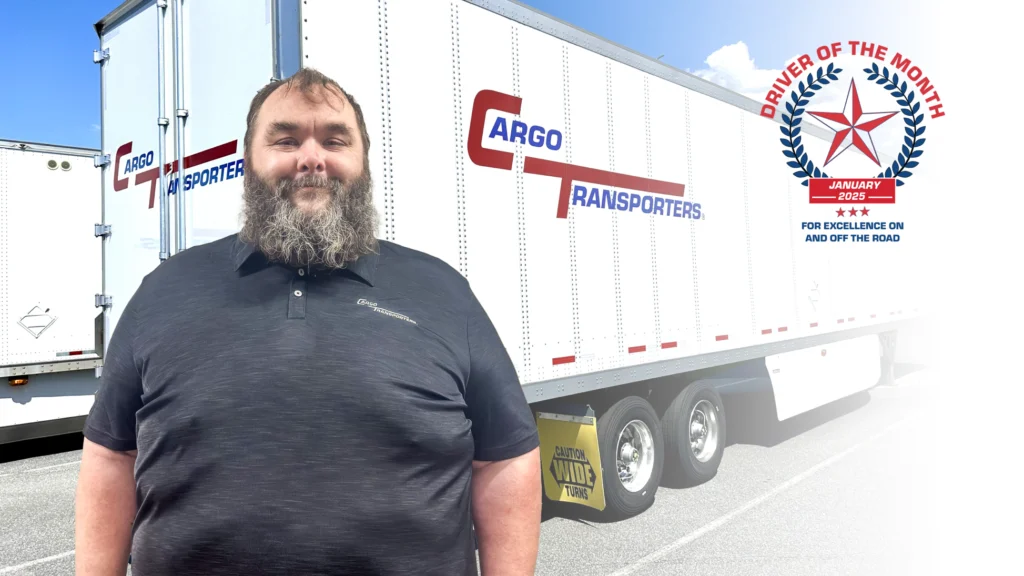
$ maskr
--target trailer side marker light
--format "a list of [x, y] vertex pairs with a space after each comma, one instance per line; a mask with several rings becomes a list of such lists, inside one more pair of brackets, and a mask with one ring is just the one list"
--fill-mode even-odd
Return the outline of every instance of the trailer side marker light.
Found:
[[662, 343], [660, 348], [664, 349], [673, 348], [677, 347], [677, 342], [671, 342]]
[[575, 356], [567, 356], [565, 357], [561, 357], [553, 358], [552, 364], [554, 365], [566, 364], [575, 362]]
[[721, 336], [716, 336], [716, 341], [721, 341], [728, 340], [728, 335], [719, 335]]
[[634, 353], [645, 352], [646, 348], [645, 344], [640, 346], [636, 346], [630, 347], [629, 346], [628, 351], [630, 354]]
[[9, 377], [8, 382], [10, 386], [20, 386], [25, 385], [29, 382], [27, 377]]
[[768, 328], [769, 329], [762, 329], [761, 334], [764, 335], [770, 334], [772, 333], [772, 329]]

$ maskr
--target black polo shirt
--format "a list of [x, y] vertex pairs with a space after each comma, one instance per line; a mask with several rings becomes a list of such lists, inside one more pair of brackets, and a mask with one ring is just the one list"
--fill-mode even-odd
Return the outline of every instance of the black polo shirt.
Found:
[[274, 265], [233, 236], [176, 254], [147, 275], [121, 315], [106, 354], [101, 384], [83, 433], [89, 440], [115, 450], [138, 449], [136, 472], [138, 513], [133, 530], [133, 573], [137, 576], [204, 574], [477, 574], [470, 514], [472, 460], [499, 461], [521, 455], [538, 446], [537, 428], [511, 361], [490, 320], [464, 278], [442, 260], [383, 240], [378, 255], [362, 258], [346, 269], [325, 273]]

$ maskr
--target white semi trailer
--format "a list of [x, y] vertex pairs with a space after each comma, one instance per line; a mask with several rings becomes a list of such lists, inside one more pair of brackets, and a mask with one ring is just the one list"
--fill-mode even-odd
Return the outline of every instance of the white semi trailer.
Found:
[[[779, 122], [758, 115], [761, 104], [507, 0], [354, 1], [128, 0], [96, 25], [102, 108], [102, 229], [102, 267], [102, 271], [103, 345], [143, 277], [178, 251], [236, 233], [241, 205], [245, 116], [250, 100], [264, 83], [310, 65], [336, 79], [362, 104], [370, 134], [370, 162], [384, 237], [442, 258], [468, 278], [505, 341], [540, 426], [545, 492], [549, 499], [583, 504], [621, 517], [647, 508], [666, 474], [697, 484], [714, 477], [728, 441], [723, 394], [770, 390], [775, 415], [782, 421], [891, 379], [894, 335], [919, 316], [913, 274], [899, 245], [847, 248], [806, 244], [800, 222], [807, 210], [807, 190], [794, 178], [777, 148]], [[829, 135], [806, 125], [805, 147], [824, 155]]]
[[98, 385], [97, 370], [101, 363], [103, 318], [96, 296], [102, 293], [102, 246], [95, 236], [102, 235], [101, 173], [93, 163], [98, 150], [0, 139], [0, 445], [16, 441], [81, 431]]

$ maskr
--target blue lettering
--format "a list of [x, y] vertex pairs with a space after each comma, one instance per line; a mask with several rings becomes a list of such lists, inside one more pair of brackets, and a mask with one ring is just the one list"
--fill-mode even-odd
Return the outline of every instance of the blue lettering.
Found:
[[653, 207], [654, 199], [652, 196], [643, 196], [642, 205], [641, 209], [645, 214], [649, 214], [653, 211]]
[[131, 160], [131, 166], [130, 171], [134, 171], [138, 170], [139, 166], [138, 165], [139, 161], [139, 157], [133, 157]]
[[[544, 143], [544, 134], [545, 130], [541, 127], [536, 125], [529, 128], [529, 142], [531, 146], [537, 147], [541, 147]], [[539, 138], [537, 136], [539, 132]]]
[[680, 210], [682, 202], [678, 200], [672, 200], [671, 202], [673, 206], [673, 211], [672, 216], [677, 218], [682, 217]]
[[223, 181], [227, 179], [225, 176], [228, 164], [226, 163], [219, 166], [220, 171], [219, 172], [220, 176], [219, 177], [220, 181]]
[[510, 138], [511, 141], [517, 141], [522, 144], [526, 144], [525, 136], [527, 129], [527, 124], [517, 120], [512, 122], [512, 130]]
[[616, 209], [615, 208], [615, 203], [614, 199], [617, 194], [614, 190], [604, 189], [602, 191], [602, 201], [600, 207], [605, 208], [612, 210]]
[[218, 181], [218, 177], [219, 171], [217, 168], [212, 168], [214, 169], [209, 169], [210, 173], [210, 177], [209, 182], [211, 184], [215, 183]]
[[240, 159], [235, 162], [235, 167], [236, 177], [240, 177], [244, 175], [244, 159]]
[[576, 185], [574, 188], [573, 201], [573, 205], [585, 205], [588, 189], [581, 185]]
[[640, 207], [642, 201], [640, 194], [630, 194], [630, 199], [629, 210], [631, 213], [635, 207]]
[[200, 181], [199, 186], [206, 186], [209, 182], [210, 177], [210, 173], [209, 169], [207, 169], [202, 171], [199, 179]]
[[235, 163], [231, 162], [230, 162], [226, 164], [227, 169], [226, 170], [226, 178], [230, 180], [234, 178], [235, 174], [234, 173], [234, 169]]
[[[547, 133], [546, 144], [547, 148], [551, 150], [556, 151], [559, 149], [562, 142], [562, 136], [560, 132], [556, 130], [551, 130]], [[557, 143], [552, 144], [552, 141], [557, 134]]]
[[690, 214], [692, 206], [690, 202], [687, 201], [683, 203], [683, 210], [682, 214], [683, 218], [690, 217]]
[[695, 203], [692, 205], [693, 209], [693, 219], [699, 219], [701, 218], [701, 214], [700, 205], [699, 203]]
[[665, 199], [659, 197], [654, 200], [654, 214], [661, 215], [663, 214], [663, 210], [665, 202]]
[[502, 117], [498, 117], [496, 120], [491, 132], [488, 138], [493, 138], [498, 134], [504, 141], [508, 141], [508, 138], [506, 120]]
[[154, 155], [153, 151], [149, 151], [146, 155], [146, 166], [151, 166], [153, 162], [154, 156]]
[[618, 192], [618, 199], [616, 209], [620, 211], [624, 211], [628, 209], [629, 201], [629, 194], [625, 192]]
[[587, 207], [596, 206], [600, 206], [600, 198], [598, 188], [595, 187], [590, 190], [590, 194], [587, 203]]

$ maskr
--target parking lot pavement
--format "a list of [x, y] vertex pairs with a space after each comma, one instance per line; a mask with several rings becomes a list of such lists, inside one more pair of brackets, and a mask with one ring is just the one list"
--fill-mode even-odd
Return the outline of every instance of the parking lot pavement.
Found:
[[[660, 487], [654, 507], [634, 518], [612, 523], [599, 522], [586, 509], [546, 504], [537, 574], [730, 574], [872, 574], [945, 574], [953, 564], [939, 559], [955, 551], [965, 557], [970, 551], [956, 549], [957, 544], [998, 541], [979, 537], [979, 526], [949, 530], [950, 516], [938, 517], [939, 512], [968, 509], [969, 500], [949, 501], [950, 484], [940, 482], [949, 468], [947, 438], [940, 434], [938, 404], [949, 410], [956, 390], [943, 396], [927, 371], [902, 376], [898, 386], [873, 389], [779, 424], [765, 408], [765, 399], [753, 395], [728, 401], [729, 445], [717, 477], [705, 485], [688, 488]], [[23, 457], [11, 457], [8, 450], [0, 464], [0, 514], [4, 536], [0, 541], [0, 574], [73, 574], [74, 504], [81, 436], [20, 448]], [[991, 555], [972, 559], [974, 565], [1002, 566]]]

